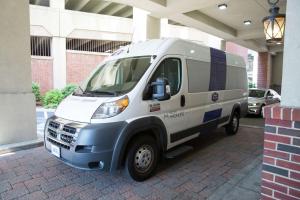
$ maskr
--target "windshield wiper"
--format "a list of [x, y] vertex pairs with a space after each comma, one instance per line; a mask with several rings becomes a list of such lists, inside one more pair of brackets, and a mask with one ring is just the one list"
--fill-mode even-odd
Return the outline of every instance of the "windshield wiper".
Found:
[[99, 90], [95, 90], [93, 91], [89, 91], [89, 93], [101, 94], [105, 94], [117, 96], [118, 93], [114, 91], [105, 91]]

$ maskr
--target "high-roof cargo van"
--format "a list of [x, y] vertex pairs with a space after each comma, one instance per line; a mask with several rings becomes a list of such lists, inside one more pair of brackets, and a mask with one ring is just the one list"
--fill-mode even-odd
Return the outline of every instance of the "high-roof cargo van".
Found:
[[243, 58], [218, 50], [180, 39], [157, 39], [131, 45], [119, 49], [100, 65], [75, 92], [60, 103], [53, 117], [49, 118], [45, 127], [45, 148], [54, 155], [66, 163], [77, 168], [109, 170], [113, 172], [122, 169], [136, 181], [142, 181], [150, 177], [154, 172], [160, 156], [165, 155], [177, 148], [181, 144], [199, 136], [201, 132], [224, 126], [227, 134], [232, 135], [238, 132], [240, 117], [247, 113], [247, 103], [248, 89], [246, 69]]

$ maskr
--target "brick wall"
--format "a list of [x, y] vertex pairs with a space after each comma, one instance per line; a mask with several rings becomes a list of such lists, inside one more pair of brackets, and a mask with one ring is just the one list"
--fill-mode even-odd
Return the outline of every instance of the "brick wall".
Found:
[[282, 107], [279, 105], [264, 107], [265, 126], [264, 149], [261, 191], [262, 195], [262, 199], [276, 199], [293, 200], [300, 199], [300, 109]]
[[257, 87], [260, 88], [265, 88], [267, 87], [268, 69], [268, 61], [269, 57], [268, 52], [260, 52], [258, 55], [258, 63], [257, 80]]
[[73, 83], [78, 84], [85, 80], [92, 70], [102, 62], [107, 56], [108, 55], [101, 55], [92, 53], [88, 53], [67, 51], [67, 83]]
[[53, 59], [51, 58], [31, 57], [31, 61], [32, 77], [32, 81], [35, 82], [39, 84], [41, 89], [41, 93], [43, 94], [47, 91], [53, 88]]

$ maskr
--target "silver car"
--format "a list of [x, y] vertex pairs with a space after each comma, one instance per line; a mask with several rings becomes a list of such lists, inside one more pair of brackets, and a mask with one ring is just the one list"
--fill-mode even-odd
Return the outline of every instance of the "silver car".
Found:
[[262, 109], [264, 106], [276, 103], [279, 103], [281, 100], [281, 96], [275, 91], [271, 89], [249, 89], [248, 106], [248, 114], [262, 115]]

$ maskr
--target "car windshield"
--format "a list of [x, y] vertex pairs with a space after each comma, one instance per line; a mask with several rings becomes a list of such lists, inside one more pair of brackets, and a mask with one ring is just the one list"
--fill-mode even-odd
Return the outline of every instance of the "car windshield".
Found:
[[113, 95], [115, 96], [126, 93], [133, 89], [150, 65], [151, 56], [146, 56], [144, 57], [137, 57], [123, 58], [107, 62], [96, 71], [87, 82], [86, 89], [81, 91], [83, 94], [104, 95]]
[[263, 90], [249, 90], [249, 97], [260, 98], [264, 97], [265, 93], [265, 91]]

